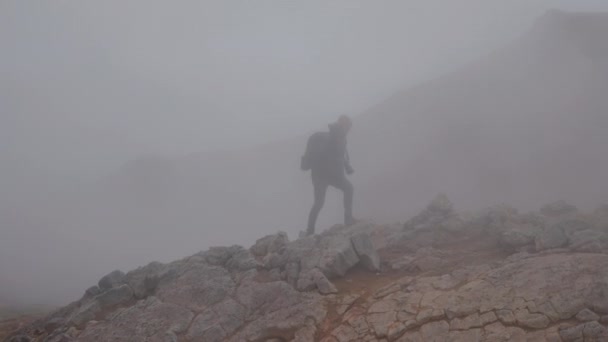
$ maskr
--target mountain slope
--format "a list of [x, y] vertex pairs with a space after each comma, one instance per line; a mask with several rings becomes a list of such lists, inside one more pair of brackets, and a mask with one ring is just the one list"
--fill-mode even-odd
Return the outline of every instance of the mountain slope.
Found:
[[260, 238], [249, 250], [239, 246], [216, 247], [167, 264], [152, 263], [126, 273], [114, 271], [89, 288], [81, 299], [14, 333], [8, 342], [29, 341], [62, 342], [125, 341], [218, 341], [278, 342], [283, 341], [444, 341], [605, 341], [608, 337], [608, 269], [608, 211], [605, 206], [592, 213], [584, 213], [564, 202], [556, 202], [535, 213], [522, 214], [507, 206], [495, 207], [473, 216], [455, 212], [446, 196], [440, 196], [404, 225], [379, 226], [365, 222], [350, 227], [336, 226], [321, 234], [290, 242], [284, 232]]

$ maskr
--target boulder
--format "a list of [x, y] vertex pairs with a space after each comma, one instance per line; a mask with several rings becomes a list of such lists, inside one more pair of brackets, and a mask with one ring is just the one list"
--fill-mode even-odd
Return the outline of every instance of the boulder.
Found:
[[277, 234], [269, 235], [259, 239], [256, 242], [250, 249], [250, 252], [255, 256], [261, 257], [265, 256], [270, 253], [274, 253], [279, 251], [286, 246], [289, 241], [286, 232], [278, 232]]
[[103, 291], [124, 284], [126, 281], [126, 276], [123, 272], [119, 270], [115, 270], [101, 278], [98, 283], [99, 288]]
[[123, 285], [116, 287], [110, 289], [95, 297], [95, 301], [97, 301], [102, 309], [109, 308], [126, 303], [133, 299], [133, 292], [129, 285], [123, 283]]
[[576, 206], [570, 204], [563, 200], [562, 200], [544, 205], [540, 210], [541, 214], [550, 217], [557, 217], [567, 215], [575, 214], [578, 210]]
[[153, 296], [140, 301], [133, 306], [116, 311], [105, 319], [93, 325], [89, 325], [78, 335], [78, 342], [94, 342], [103, 341], [126, 342], [167, 341], [166, 337], [176, 334], [184, 333], [192, 321], [194, 316], [192, 312], [185, 308], [172, 304], [162, 302]]
[[351, 241], [353, 246], [356, 253], [359, 258], [361, 265], [369, 271], [376, 272], [380, 270], [380, 259], [374, 246], [369, 236], [365, 233], [361, 233], [351, 237]]
[[500, 234], [499, 243], [503, 249], [507, 250], [514, 251], [526, 246], [534, 244], [535, 238], [539, 231], [537, 227], [527, 224], [525, 225], [511, 225], [504, 231]]
[[558, 248], [566, 246], [568, 242], [568, 239], [562, 227], [558, 223], [544, 230], [538, 234], [535, 238], [535, 247], [537, 251], [542, 251], [544, 250]]

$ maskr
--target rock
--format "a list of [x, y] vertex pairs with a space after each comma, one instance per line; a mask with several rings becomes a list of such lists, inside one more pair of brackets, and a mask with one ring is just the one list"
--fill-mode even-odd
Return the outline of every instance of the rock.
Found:
[[96, 285], [89, 287], [85, 292], [85, 297], [94, 297], [99, 294], [101, 293], [101, 289]]
[[129, 272], [126, 275], [126, 280], [133, 291], [134, 295], [137, 299], [143, 299], [151, 295], [153, 295], [159, 283], [162, 276], [168, 267], [158, 262], [153, 262], [145, 266]]
[[361, 233], [351, 237], [351, 241], [362, 266], [368, 270], [374, 272], [380, 271], [380, 259], [375, 249], [371, 240], [368, 235], [364, 233]]
[[498, 318], [503, 324], [510, 325], [516, 323], [516, 319], [512, 311], [510, 310], [497, 310], [496, 314]]
[[531, 313], [526, 309], [516, 310], [515, 315], [518, 323], [524, 327], [528, 328], [537, 329], [543, 329], [549, 326], [550, 321], [545, 315], [537, 313]]
[[121, 309], [112, 314], [105, 320], [101, 321], [94, 325], [87, 325], [78, 337], [78, 342], [94, 342], [103, 341], [126, 342], [166, 341], [167, 333], [170, 332], [177, 334], [184, 333], [188, 327], [194, 316], [192, 312], [182, 307], [173, 304], [163, 303], [153, 296], [138, 302], [134, 305], [128, 308]]
[[603, 250], [607, 240], [608, 240], [608, 236], [606, 234], [590, 229], [584, 229], [586, 230], [577, 231], [571, 234], [569, 238], [570, 249], [575, 251], [586, 252], [593, 252], [597, 253]]
[[608, 340], [608, 330], [604, 326], [594, 320], [593, 322], [589, 322], [584, 324], [583, 332], [583, 336], [587, 339], [595, 339], [599, 341], [604, 341]]
[[334, 285], [331, 283], [321, 271], [315, 268], [304, 272], [299, 277], [297, 284], [297, 289], [300, 291], [309, 291], [315, 289], [321, 294], [330, 294], [338, 292]]
[[477, 342], [482, 341], [483, 333], [481, 329], [471, 329], [466, 331], [451, 331], [449, 334], [449, 342]]
[[426, 248], [421, 248], [416, 251], [415, 259], [413, 263], [418, 269], [424, 272], [437, 269], [442, 267], [445, 263], [445, 254], [440, 251], [430, 247]]
[[69, 342], [73, 341], [73, 338], [70, 336], [64, 333], [55, 333], [57, 334], [52, 334], [48, 336], [48, 337], [44, 339], [44, 342]]
[[547, 229], [543, 230], [535, 239], [535, 246], [537, 251], [541, 251], [545, 250], [563, 247], [568, 243], [568, 239], [565, 234], [563, 229], [560, 224], [556, 224]]
[[424, 342], [419, 332], [407, 332], [397, 340], [395, 341], [398, 342]]
[[269, 235], [257, 240], [255, 244], [250, 248], [251, 253], [255, 256], [263, 257], [270, 253], [274, 253], [278, 252], [287, 245], [289, 241], [286, 232], [278, 232], [277, 234]]
[[477, 328], [482, 326], [482, 324], [478, 312], [463, 318], [455, 318], [451, 321], [450, 326], [450, 330], [468, 330], [472, 328]]
[[506, 327], [500, 323], [494, 323], [484, 327], [485, 337], [485, 341], [508, 342], [527, 342], [525, 330], [517, 327]]
[[253, 256], [249, 251], [240, 246], [239, 247], [226, 262], [225, 266], [228, 270], [239, 271], [246, 271], [260, 267], [261, 265]]
[[446, 216], [452, 213], [453, 209], [453, 205], [445, 194], [438, 194], [429, 204], [426, 209], [430, 212], [440, 214]]
[[449, 329], [449, 324], [445, 321], [436, 321], [438, 322], [433, 322], [425, 324], [420, 328], [420, 332], [424, 341], [440, 341], [447, 340], [448, 333]]
[[312, 269], [312, 274], [313, 280], [320, 294], [329, 294], [336, 293], [338, 292], [336, 288], [325, 276], [322, 272], [317, 269]]
[[336, 237], [332, 237], [325, 241], [320, 257], [318, 264], [318, 266], [329, 279], [336, 277], [341, 277], [345, 275], [347, 271], [359, 263], [359, 259], [350, 240], [338, 236]]
[[203, 259], [206, 262], [210, 265], [217, 266], [223, 266], [237, 253], [243, 249], [243, 247], [236, 245], [228, 247], [212, 247], [208, 250], [199, 254]]
[[582, 324], [577, 326], [559, 330], [559, 334], [563, 341], [566, 342], [578, 341], [583, 339], [583, 333], [584, 325]]
[[445, 194], [440, 194], [435, 197], [423, 211], [405, 223], [403, 229], [407, 231], [417, 231], [429, 229], [438, 228], [443, 222], [448, 220], [453, 215], [453, 206]]
[[577, 320], [584, 322], [595, 321], [599, 321], [600, 317], [600, 316], [588, 309], [582, 309], [576, 316]]
[[480, 315], [480, 321], [482, 326], [492, 323], [498, 320], [498, 319], [495, 313], [491, 311]]
[[79, 327], [90, 321], [94, 319], [98, 313], [100, 313], [102, 309], [100, 305], [96, 300], [91, 302], [87, 303], [74, 312], [68, 320], [68, 322], [75, 326]]
[[421, 324], [421, 325], [431, 321], [433, 321], [441, 319], [445, 317], [445, 315], [444, 311], [439, 309], [427, 308], [428, 309], [424, 309], [420, 310], [416, 318], [417, 323]]
[[473, 219], [473, 225], [480, 228], [482, 231], [495, 232], [500, 232], [505, 230], [511, 222], [515, 222], [518, 212], [516, 209], [510, 206], [504, 205], [497, 205], [487, 208], [486, 208]]
[[133, 298], [133, 292], [128, 284], [124, 284], [120, 286], [112, 288], [94, 298], [99, 304], [102, 309], [108, 308], [127, 303], [129, 301]]
[[126, 275], [121, 271], [120, 270], [116, 270], [112, 272], [101, 278], [98, 283], [99, 288], [103, 291], [106, 290], [110, 289], [114, 287], [119, 286], [125, 283], [125, 279]]
[[195, 263], [172, 281], [161, 281], [156, 291], [156, 296], [164, 302], [178, 305], [194, 311], [202, 311], [208, 307], [216, 304], [220, 302], [235, 291], [236, 285], [229, 272], [225, 269], [217, 266], [213, 266], [202, 263]]
[[49, 334], [53, 332], [60, 327], [65, 324], [65, 322], [63, 318], [59, 317], [56, 317], [49, 320], [44, 323], [44, 330]]
[[540, 211], [543, 215], [550, 217], [554, 217], [572, 214], [576, 213], [578, 209], [573, 205], [569, 204], [562, 200], [556, 202], [550, 203], [542, 207]]
[[219, 342], [224, 341], [228, 334], [224, 330], [221, 325], [216, 322], [216, 316], [210, 309], [196, 316], [189, 329], [186, 336], [189, 340], [196, 340], [212, 342]]
[[411, 270], [416, 267], [413, 263], [415, 259], [413, 256], [405, 255], [391, 262], [390, 265], [391, 269], [396, 270]]
[[347, 341], [355, 341], [359, 339], [359, 336], [357, 332], [349, 325], [342, 325], [332, 331], [332, 335], [336, 340], [340, 342]]
[[538, 232], [538, 228], [534, 226], [530, 225], [518, 225], [516, 226], [511, 226], [505, 231], [501, 233], [499, 242], [502, 247], [507, 250], [517, 250], [522, 247], [533, 244], [535, 237]]

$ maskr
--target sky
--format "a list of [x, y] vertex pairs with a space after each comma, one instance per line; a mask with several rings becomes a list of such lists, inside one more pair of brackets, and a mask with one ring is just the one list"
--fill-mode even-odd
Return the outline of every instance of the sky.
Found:
[[604, 1], [497, 0], [427, 1], [139, 1], [6, 1], [0, 2], [0, 86], [4, 95], [0, 105], [0, 158], [15, 167], [14, 174], [31, 173], [90, 180], [113, 171], [129, 160], [148, 154], [172, 156], [222, 149], [233, 149], [287, 138], [319, 129], [338, 115], [361, 113], [399, 89], [439, 76], [502, 46], [528, 29], [536, 18], [550, 8], [591, 11], [608, 9]]

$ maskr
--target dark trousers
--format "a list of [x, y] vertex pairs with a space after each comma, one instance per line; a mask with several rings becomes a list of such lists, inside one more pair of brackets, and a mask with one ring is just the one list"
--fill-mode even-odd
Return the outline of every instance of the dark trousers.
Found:
[[310, 235], [314, 234], [316, 221], [325, 201], [326, 193], [328, 186], [332, 186], [342, 191], [344, 198], [344, 222], [346, 226], [353, 222], [352, 210], [353, 202], [353, 195], [354, 191], [352, 183], [347, 178], [345, 174], [332, 175], [330, 176], [312, 171], [312, 181], [314, 189], [314, 203], [309, 215], [307, 233]]

